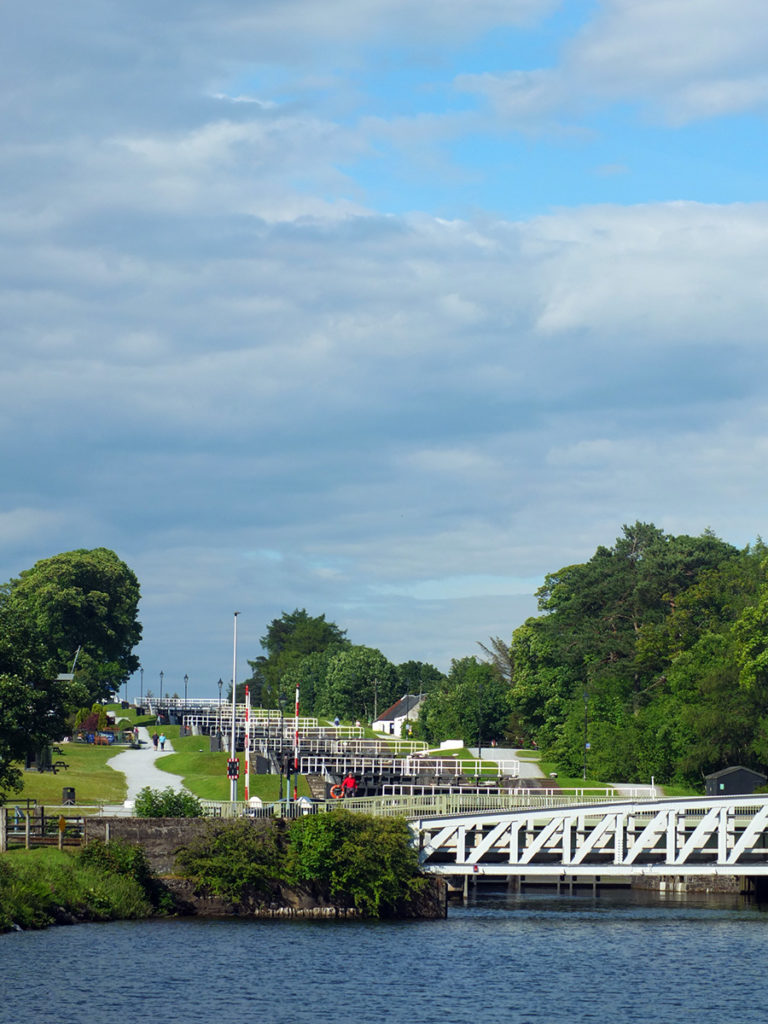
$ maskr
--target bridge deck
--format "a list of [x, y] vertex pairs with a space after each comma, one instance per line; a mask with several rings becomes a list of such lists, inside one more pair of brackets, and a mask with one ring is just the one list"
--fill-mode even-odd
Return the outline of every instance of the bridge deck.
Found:
[[627, 876], [648, 874], [661, 875], [768, 875], [768, 796], [732, 798], [696, 798], [642, 802], [619, 802], [592, 806], [528, 809], [414, 819], [410, 822], [423, 870], [436, 874], [533, 875], [558, 875], [570, 877], [581, 875]]

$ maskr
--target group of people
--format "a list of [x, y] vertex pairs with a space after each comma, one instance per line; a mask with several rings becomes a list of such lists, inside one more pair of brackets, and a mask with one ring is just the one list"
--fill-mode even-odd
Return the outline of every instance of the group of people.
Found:
[[152, 736], [152, 740], [153, 746], [156, 752], [158, 750], [158, 746], [161, 751], [163, 751], [165, 746], [166, 738], [164, 733], [159, 734], [155, 731]]

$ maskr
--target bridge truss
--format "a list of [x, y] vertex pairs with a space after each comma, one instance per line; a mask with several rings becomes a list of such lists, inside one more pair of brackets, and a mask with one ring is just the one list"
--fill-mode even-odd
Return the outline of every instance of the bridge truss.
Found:
[[712, 875], [768, 876], [768, 796], [696, 798], [547, 809], [482, 813], [410, 820], [410, 826], [418, 845], [421, 868], [427, 872], [446, 875], [474, 874], [508, 876], [557, 875], [561, 876]]

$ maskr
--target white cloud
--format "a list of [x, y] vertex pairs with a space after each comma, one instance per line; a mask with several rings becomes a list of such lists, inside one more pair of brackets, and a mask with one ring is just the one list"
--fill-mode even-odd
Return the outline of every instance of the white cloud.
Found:
[[667, 0], [601, 0], [593, 16], [565, 47], [559, 64], [548, 68], [457, 76], [457, 88], [485, 95], [503, 117], [534, 130], [558, 120], [571, 121], [590, 107], [628, 101], [640, 105], [657, 118], [676, 123], [753, 110], [765, 110], [768, 103], [768, 75], [764, 72], [768, 45], [768, 22], [762, 0]]

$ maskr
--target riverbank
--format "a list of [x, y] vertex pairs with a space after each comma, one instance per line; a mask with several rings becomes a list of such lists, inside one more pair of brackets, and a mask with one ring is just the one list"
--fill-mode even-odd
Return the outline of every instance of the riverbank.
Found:
[[10, 851], [0, 859], [0, 929], [33, 928], [78, 921], [128, 920], [159, 915], [276, 918], [445, 918], [447, 910], [446, 887], [442, 881], [421, 875], [405, 821], [353, 815], [339, 808], [333, 815], [312, 816], [294, 821], [240, 819], [225, 822], [199, 818], [144, 819], [115, 817], [86, 819], [86, 843], [78, 852], [48, 848]]

